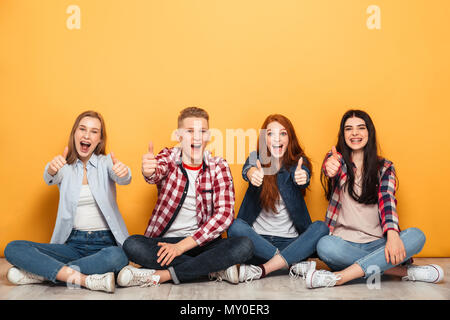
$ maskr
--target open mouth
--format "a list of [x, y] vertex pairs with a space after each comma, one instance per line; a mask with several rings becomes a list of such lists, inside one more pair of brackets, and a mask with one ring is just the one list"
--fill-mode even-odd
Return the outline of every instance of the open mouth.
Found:
[[273, 152], [277, 154], [281, 154], [284, 145], [272, 145], [271, 149], [272, 149]]
[[200, 150], [201, 150], [202, 144], [191, 144], [191, 148], [193, 151]]
[[362, 142], [362, 138], [351, 138], [350, 141], [351, 143], [356, 144], [360, 143]]
[[88, 153], [89, 149], [91, 145], [91, 143], [83, 141], [81, 141], [80, 144], [80, 148], [81, 152], [86, 153]]

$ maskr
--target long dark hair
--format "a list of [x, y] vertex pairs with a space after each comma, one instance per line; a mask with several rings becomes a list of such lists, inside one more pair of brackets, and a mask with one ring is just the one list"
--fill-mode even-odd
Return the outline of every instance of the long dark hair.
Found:
[[[281, 124], [287, 131], [289, 139], [287, 149], [281, 160], [281, 165], [288, 169], [289, 168], [297, 164], [300, 157], [303, 157], [303, 164], [307, 167], [310, 172], [311, 177], [312, 175], [312, 168], [310, 160], [306, 155], [301, 147], [293, 126], [290, 120], [286, 117], [280, 114], [272, 114], [267, 117], [264, 122], [261, 129], [266, 129], [270, 123], [275, 121]], [[276, 209], [275, 204], [279, 197], [279, 192], [277, 184], [277, 173], [273, 174], [265, 175], [261, 189], [260, 199], [261, 203], [261, 207], [267, 210], [271, 210], [276, 214]], [[270, 154], [266, 141], [265, 130], [261, 130], [258, 140], [258, 153], [260, 157], [264, 154]], [[263, 167], [271, 165], [269, 164], [265, 165], [266, 161], [263, 158], [261, 162]], [[260, 147], [265, 148], [267, 152], [261, 152]], [[302, 189], [303, 197], [305, 194], [305, 189]]]
[[[347, 111], [343, 116], [341, 120], [336, 149], [343, 156], [347, 169], [347, 180], [344, 186], [348, 191], [352, 198], [359, 203], [366, 204], [374, 204], [378, 203], [378, 192], [379, 182], [378, 173], [385, 160], [378, 155], [378, 149], [376, 135], [376, 131], [372, 120], [368, 114], [361, 110], [356, 110], [352, 109]], [[354, 166], [351, 158], [352, 150], [345, 142], [344, 127], [347, 120], [352, 117], [356, 117], [362, 119], [365, 123], [368, 133], [368, 141], [364, 148], [362, 180], [362, 188], [360, 196], [356, 194], [354, 188], [355, 179]], [[324, 189], [327, 200], [330, 200], [332, 193], [338, 182], [333, 182], [333, 178], [326, 177], [322, 170], [321, 175], [321, 182]]]

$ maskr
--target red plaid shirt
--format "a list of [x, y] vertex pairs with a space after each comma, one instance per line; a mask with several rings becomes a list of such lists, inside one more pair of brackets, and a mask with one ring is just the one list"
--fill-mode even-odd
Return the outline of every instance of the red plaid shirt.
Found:
[[[384, 234], [391, 229], [400, 232], [398, 217], [396, 207], [397, 202], [395, 197], [396, 181], [395, 169], [393, 163], [386, 159], [384, 159], [384, 163], [379, 172], [378, 207], [378, 211], [380, 218], [380, 223]], [[341, 165], [339, 171], [332, 181], [333, 185], [336, 185], [330, 199], [326, 214], [325, 222], [328, 226], [331, 234], [334, 229], [342, 206], [340, 197], [342, 188], [347, 179], [347, 167], [341, 154], [339, 154], [339, 158]], [[326, 169], [325, 164], [327, 160], [332, 154], [331, 150], [326, 156], [322, 166], [322, 169], [326, 176]]]
[[[199, 227], [192, 237], [200, 246], [218, 237], [230, 226], [234, 219], [234, 212], [235, 196], [232, 175], [226, 160], [219, 157], [212, 157], [211, 153], [206, 150], [203, 157], [203, 163], [195, 183], [196, 191], [197, 223]], [[180, 148], [164, 148], [156, 157], [158, 166], [155, 172], [150, 178], [144, 177], [148, 183], [157, 185], [158, 193], [158, 198], [144, 236], [151, 237], [162, 237], [175, 219], [182, 206], [186, 196], [189, 183], [186, 172], [182, 165]]]

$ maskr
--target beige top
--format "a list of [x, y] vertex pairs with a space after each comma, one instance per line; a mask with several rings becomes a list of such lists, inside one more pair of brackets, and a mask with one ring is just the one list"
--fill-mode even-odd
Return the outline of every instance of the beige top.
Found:
[[[341, 202], [342, 206], [337, 221], [336, 226], [333, 232], [333, 235], [338, 236], [345, 240], [360, 243], [365, 243], [377, 240], [383, 237], [383, 233], [380, 223], [380, 219], [378, 211], [378, 204], [368, 205], [359, 203], [352, 198], [346, 187], [341, 196]], [[361, 194], [361, 177], [355, 178], [354, 186], [356, 194]]]

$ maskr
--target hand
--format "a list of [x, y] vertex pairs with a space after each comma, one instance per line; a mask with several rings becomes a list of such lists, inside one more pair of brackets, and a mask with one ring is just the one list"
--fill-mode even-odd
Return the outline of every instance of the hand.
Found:
[[48, 166], [47, 172], [52, 176], [56, 175], [57, 172], [67, 163], [66, 159], [68, 154], [68, 147], [66, 146], [64, 150], [62, 155], [59, 155], [54, 158], [53, 159], [50, 163], [49, 168]]
[[301, 186], [302, 185], [306, 184], [308, 176], [306, 171], [302, 169], [303, 158], [301, 157], [298, 162], [298, 164], [295, 173], [295, 180], [297, 184]]
[[388, 230], [387, 240], [385, 248], [385, 256], [387, 263], [391, 263], [392, 265], [396, 265], [401, 263], [406, 257], [406, 253], [403, 242], [400, 237], [397, 231], [393, 230]]
[[325, 164], [326, 172], [327, 172], [327, 176], [331, 178], [335, 177], [339, 170], [341, 165], [339, 158], [339, 156], [335, 147], [334, 145], [332, 148], [332, 156], [328, 158]]
[[156, 170], [157, 166], [157, 161], [155, 158], [153, 151], [153, 144], [154, 143], [150, 142], [148, 148], [148, 153], [144, 154], [142, 160], [142, 172], [144, 176], [148, 178], [153, 175]]
[[123, 178], [124, 177], [128, 174], [128, 170], [127, 166], [118, 160], [117, 159], [114, 154], [115, 153], [111, 152], [111, 157], [113, 164], [112, 170], [119, 178]]
[[249, 171], [247, 175], [251, 184], [257, 187], [261, 186], [263, 182], [264, 177], [264, 173], [263, 169], [259, 160], [256, 160], [256, 164], [257, 166], [256, 168], [252, 167]]
[[160, 263], [161, 267], [165, 266], [163, 265], [168, 265], [172, 262], [175, 257], [179, 256], [184, 253], [183, 252], [181, 248], [176, 244], [167, 243], [163, 242], [158, 242], [158, 244], [157, 245], [161, 247], [158, 252], [157, 254], [158, 260], [157, 258], [157, 263]]

